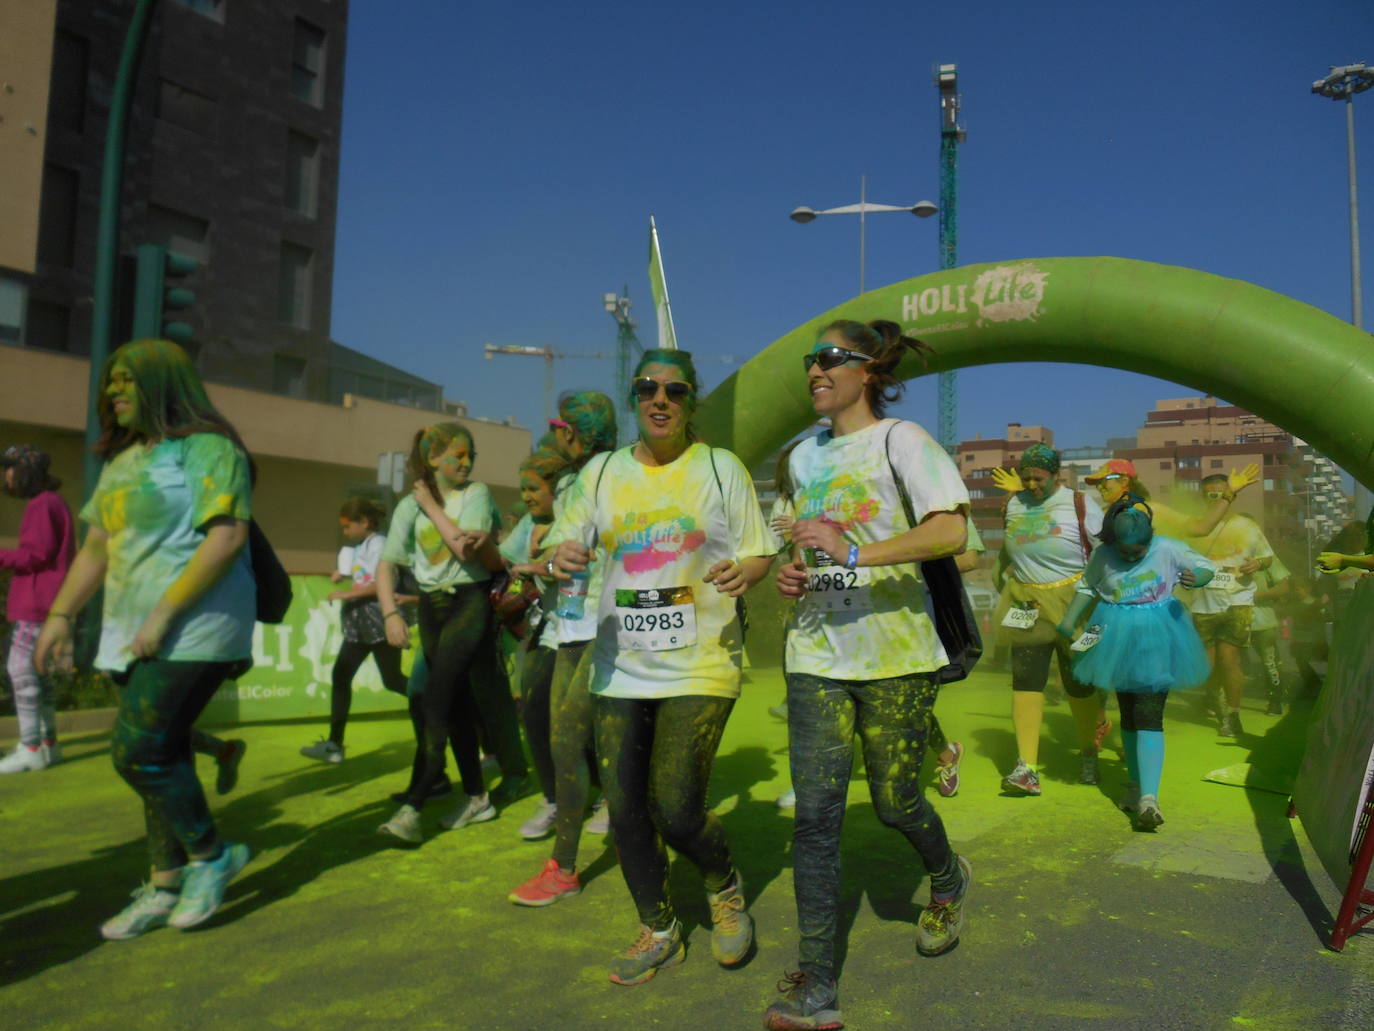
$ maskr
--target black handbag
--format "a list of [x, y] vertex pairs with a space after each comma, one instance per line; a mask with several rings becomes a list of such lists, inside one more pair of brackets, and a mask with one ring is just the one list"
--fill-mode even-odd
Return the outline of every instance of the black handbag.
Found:
[[283, 621], [292, 601], [292, 589], [290, 579], [267, 538], [255, 520], [249, 522], [249, 537], [248, 541], [250, 563], [256, 586], [256, 621], [268, 624], [278, 624]]
[[[962, 577], [952, 556], [919, 563], [929, 598], [928, 611], [948, 658], [948, 664], [931, 674], [937, 685], [963, 680], [972, 672], [983, 652], [983, 646], [976, 616], [962, 584]], [[913, 528], [917, 525], [912, 502], [891, 460], [890, 428], [884, 445], [890, 472], [909, 524]]]

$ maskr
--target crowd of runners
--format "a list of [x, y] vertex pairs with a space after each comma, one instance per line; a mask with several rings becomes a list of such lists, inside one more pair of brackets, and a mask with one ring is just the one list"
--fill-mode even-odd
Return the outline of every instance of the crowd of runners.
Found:
[[[414, 434], [407, 465], [411, 489], [390, 514], [367, 498], [348, 498], [338, 516], [344, 544], [334, 576], [342, 623], [327, 737], [300, 750], [309, 759], [343, 764], [353, 676], [370, 656], [387, 690], [406, 697], [416, 745], [409, 780], [378, 832], [399, 844], [420, 846], [434, 826], [459, 830], [537, 792], [522, 837], [553, 840], [548, 858], [508, 895], [513, 904], [540, 908], [579, 894], [579, 837], [610, 831], [640, 928], [610, 963], [610, 981], [632, 986], [685, 959], [686, 944], [667, 876], [669, 847], [698, 867], [711, 915], [711, 953], [724, 967], [743, 963], [754, 946], [747, 880], [706, 797], [715, 754], [740, 690], [746, 593], [768, 577], [791, 606], [783, 654], [792, 787], [780, 804], [795, 808], [792, 866], [798, 919], [798, 962], [763, 1015], [767, 1028], [841, 1028], [835, 947], [840, 919], [840, 837], [857, 737], [877, 818], [907, 839], [931, 885], [915, 930], [918, 953], [937, 957], [959, 942], [974, 873], [968, 857], [955, 852], [919, 777], [929, 748], [939, 796], [957, 794], [963, 747], [945, 736], [933, 712], [940, 684], [963, 676], [977, 656], [955, 569], [970, 570], [983, 546], [969, 518], [969, 494], [951, 457], [917, 424], [885, 416], [902, 392], [898, 363], [926, 348], [890, 322], [835, 321], [796, 370], [824, 427], [781, 455], [778, 502], [765, 520], [749, 472], [734, 454], [699, 438], [691, 426], [700, 384], [689, 353], [649, 350], [635, 367], [631, 398], [572, 392], [519, 472], [523, 516], [506, 532], [487, 486], [472, 478], [479, 445], [465, 425], [439, 422]], [[103, 618], [95, 663], [120, 685], [112, 761], [145, 806], [150, 877], [100, 930], [111, 941], [208, 920], [250, 849], [220, 837], [193, 763], [196, 751], [216, 760], [220, 793], [232, 789], [245, 744], [199, 732], [193, 725], [217, 688], [249, 666], [253, 625], [264, 609], [260, 538], [251, 522], [254, 465], [235, 430], [213, 406], [184, 351], [162, 340], [121, 346], [102, 372], [99, 486], [78, 513], [85, 530], [80, 549], [44, 452], [19, 444], [2, 453], [6, 492], [26, 501], [18, 548], [0, 552], [0, 568], [11, 569], [9, 669], [21, 739], [0, 772], [38, 771], [60, 759], [48, 673], [68, 661], [77, 613], [102, 590]], [[1109, 460], [1081, 493], [1063, 484], [1055, 449], [1034, 443], [997, 480], [1006, 493], [995, 634], [1011, 666], [1011, 714], [1018, 754], [1001, 783], [1005, 794], [1040, 795], [1039, 752], [1047, 685], [1054, 665], [1076, 725], [1080, 782], [1097, 784], [1099, 750], [1118, 743], [1131, 778], [1120, 804], [1141, 831], [1160, 827], [1164, 703], [1170, 691], [1198, 687], [1223, 736], [1241, 735], [1242, 653], [1255, 644], [1276, 712], [1286, 703], [1276, 639], [1276, 604], [1320, 625], [1319, 602], [1288, 575], [1254, 521], [1230, 511], [1236, 493], [1256, 482], [1255, 468], [1204, 479], [1205, 511], [1189, 517], [1150, 500], [1129, 460]], [[1321, 554], [1318, 569], [1348, 579], [1372, 567], [1367, 540]], [[499, 640], [508, 626], [522, 628], [514, 691]], [[636, 442], [617, 449], [616, 411], [628, 401], [637, 417]], [[1316, 658], [1320, 634], [1293, 632], [1292, 653], [1301, 665]], [[416, 629], [419, 640], [409, 677], [401, 670]], [[484, 754], [500, 768], [490, 791]]]

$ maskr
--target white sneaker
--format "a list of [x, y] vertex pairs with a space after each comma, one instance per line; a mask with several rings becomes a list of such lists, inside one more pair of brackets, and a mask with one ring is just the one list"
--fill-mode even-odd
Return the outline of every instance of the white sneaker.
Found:
[[322, 739], [311, 745], [300, 748], [300, 754], [305, 757], [336, 764], [344, 762], [345, 752], [344, 747], [326, 739]]
[[461, 803], [439, 820], [440, 826], [449, 830], [462, 828], [470, 824], [489, 821], [497, 816], [497, 811], [490, 801], [488, 793], [469, 796], [465, 802]]
[[795, 808], [796, 802], [796, 796], [794, 788], [790, 788], [780, 796], [776, 801], [777, 807], [781, 809], [790, 809]]
[[557, 808], [555, 802], [541, 801], [533, 814], [520, 828], [520, 836], [526, 840], [538, 840], [546, 836], [552, 829], [556, 818]]
[[390, 836], [411, 844], [419, 844], [422, 840], [419, 809], [404, 803], [388, 821], [378, 827], [379, 834]]
[[172, 911], [180, 898], [177, 894], [161, 890], [147, 882], [131, 893], [134, 901], [121, 912], [101, 925], [100, 933], [106, 940], [125, 940], [133, 938], [146, 931], [166, 925]]
[[45, 769], [49, 764], [45, 751], [41, 746], [35, 750], [21, 744], [15, 748], [13, 752], [0, 761], [0, 774], [7, 774], [31, 771], [39, 771]]
[[590, 817], [586, 825], [586, 831], [591, 834], [604, 835], [608, 833], [610, 828], [609, 817], [609, 809], [604, 796], [595, 803]]

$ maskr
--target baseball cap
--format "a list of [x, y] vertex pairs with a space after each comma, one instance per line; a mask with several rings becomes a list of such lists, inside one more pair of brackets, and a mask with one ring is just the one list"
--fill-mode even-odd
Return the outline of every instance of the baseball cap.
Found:
[[1096, 473], [1085, 477], [1085, 483], [1094, 484], [1109, 476], [1117, 475], [1132, 478], [1136, 478], [1136, 471], [1132, 462], [1124, 459], [1113, 459], [1105, 463]]

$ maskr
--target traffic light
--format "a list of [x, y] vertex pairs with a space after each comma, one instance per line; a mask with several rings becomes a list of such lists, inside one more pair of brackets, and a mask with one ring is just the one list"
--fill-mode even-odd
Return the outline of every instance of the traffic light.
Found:
[[165, 246], [149, 244], [137, 247], [132, 338], [163, 338], [186, 344], [193, 339], [194, 330], [188, 323], [170, 318], [171, 314], [188, 308], [196, 301], [194, 292], [182, 286], [175, 285], [176, 281], [196, 271], [200, 265], [193, 259], [171, 252]]

